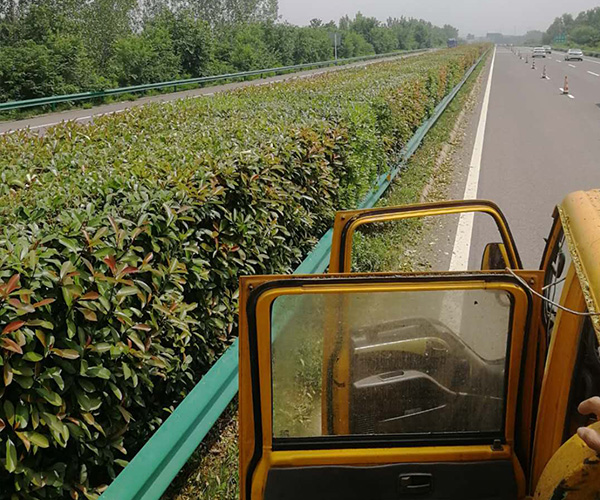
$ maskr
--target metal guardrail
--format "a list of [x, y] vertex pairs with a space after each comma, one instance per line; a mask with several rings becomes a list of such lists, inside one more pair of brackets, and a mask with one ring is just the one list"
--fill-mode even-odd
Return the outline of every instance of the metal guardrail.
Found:
[[[213, 366], [112, 483], [99, 500], [158, 500], [182, 467], [201, 442], [238, 391], [238, 344], [237, 339]], [[485, 52], [465, 74], [463, 78], [437, 106], [431, 116], [419, 127], [402, 152], [400, 163], [386, 173], [380, 175], [372, 190], [366, 196], [358, 208], [369, 208], [375, 204], [420, 145], [425, 136], [441, 115], [488, 52]], [[320, 240], [312, 251], [293, 274], [311, 274], [324, 272], [328, 266], [332, 237], [332, 228]]]
[[33, 107], [49, 105], [53, 106], [60, 103], [88, 100], [130, 93], [143, 92], [151, 90], [173, 87], [176, 92], [178, 87], [193, 85], [199, 85], [218, 81], [242, 79], [253, 76], [260, 76], [266, 74], [281, 74], [304, 69], [344, 65], [356, 62], [373, 60], [422, 52], [430, 49], [420, 49], [418, 50], [399, 51], [388, 53], [325, 61], [272, 68], [260, 69], [248, 71], [187, 79], [162, 82], [104, 90], [71, 94], [0, 103], [0, 112]]

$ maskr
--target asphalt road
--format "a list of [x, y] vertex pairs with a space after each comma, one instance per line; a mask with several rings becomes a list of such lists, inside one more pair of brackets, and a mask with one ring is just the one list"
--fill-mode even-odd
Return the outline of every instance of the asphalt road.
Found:
[[[477, 197], [495, 201], [501, 207], [508, 219], [524, 264], [525, 268], [539, 268], [545, 238], [550, 231], [553, 209], [571, 191], [600, 187], [600, 62], [587, 58], [582, 62], [564, 62], [564, 53], [554, 53], [545, 59], [536, 58], [533, 70], [530, 49], [520, 49], [530, 57], [527, 64], [507, 48], [497, 46], [492, 76], [477, 192]], [[494, 234], [476, 224], [473, 229], [471, 246], [470, 265], [476, 269], [481, 261], [480, 250], [486, 242], [499, 240]], [[569, 95], [561, 94], [565, 75], [568, 79]], [[545, 65], [548, 79], [541, 78]]]
[[248, 81], [242, 81], [194, 89], [192, 90], [140, 98], [134, 101], [126, 101], [99, 106], [89, 109], [80, 108], [66, 111], [41, 115], [23, 120], [0, 122], [0, 135], [6, 134], [16, 130], [24, 129], [43, 134], [46, 129], [63, 122], [72, 121], [83, 123], [93, 121], [94, 117], [119, 113], [133, 107], [140, 106], [153, 102], [166, 102], [186, 98], [195, 98], [210, 97], [217, 93], [249, 86], [266, 85], [276, 82], [310, 77], [324, 73], [355, 67], [364, 67], [379, 62], [417, 56], [421, 53], [377, 59], [348, 64], [341, 66], [327, 67]]

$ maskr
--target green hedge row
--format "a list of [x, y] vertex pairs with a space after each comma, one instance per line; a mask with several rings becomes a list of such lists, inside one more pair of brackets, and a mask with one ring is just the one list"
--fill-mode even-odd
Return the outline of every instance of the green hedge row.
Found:
[[215, 97], [144, 106], [115, 116], [101, 118], [90, 126], [71, 124], [59, 126], [40, 137], [20, 132], [0, 138], [0, 331], [2, 375], [0, 409], [0, 462], [6, 473], [0, 474], [0, 488], [18, 498], [94, 498], [145, 442], [235, 337], [239, 275], [290, 272], [331, 224], [335, 209], [356, 206], [380, 172], [393, 162], [414, 131], [484, 49], [471, 46], [265, 87], [255, 87]]

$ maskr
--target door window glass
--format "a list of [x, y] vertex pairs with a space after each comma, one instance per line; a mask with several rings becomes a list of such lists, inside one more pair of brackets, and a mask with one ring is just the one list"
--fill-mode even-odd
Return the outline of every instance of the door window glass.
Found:
[[274, 302], [271, 315], [272, 331], [272, 394], [274, 438], [313, 437], [340, 433], [332, 423], [341, 419], [347, 435], [415, 434], [442, 435], [461, 433], [500, 433], [504, 428], [506, 371], [512, 307], [511, 295], [507, 291], [488, 289], [463, 290], [395, 291], [332, 293], [312, 293], [279, 296]]

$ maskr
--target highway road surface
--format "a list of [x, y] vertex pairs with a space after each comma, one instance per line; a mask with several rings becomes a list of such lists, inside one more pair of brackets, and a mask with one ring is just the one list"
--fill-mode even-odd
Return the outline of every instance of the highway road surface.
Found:
[[[467, 198], [481, 198], [493, 200], [501, 207], [508, 219], [525, 267], [538, 269], [544, 246], [544, 239], [548, 234], [551, 226], [553, 209], [570, 191], [600, 188], [600, 61], [587, 58], [582, 62], [564, 62], [564, 53], [555, 53], [545, 59], [537, 58], [532, 70], [531, 49], [521, 49], [522, 53], [528, 55], [528, 63], [513, 54], [509, 48], [498, 47], [483, 77], [484, 95], [478, 111], [478, 126], [473, 148], [465, 193]], [[478, 268], [481, 261], [481, 249], [485, 243], [499, 239], [476, 223], [471, 233], [468, 220], [461, 220], [454, 247], [451, 269], [466, 268], [465, 252], [471, 268]], [[568, 80], [569, 95], [562, 93], [565, 76]], [[542, 78], [545, 65], [547, 78]]]
[[0, 122], [0, 135], [23, 129], [28, 129], [37, 133], [42, 133], [49, 127], [68, 121], [83, 123], [93, 121], [94, 117], [119, 113], [133, 107], [140, 106], [152, 102], [166, 102], [184, 98], [193, 98], [210, 97], [217, 93], [248, 86], [265, 85], [277, 82], [300, 78], [307, 78], [327, 72], [335, 71], [355, 67], [362, 67], [379, 62], [417, 56], [422, 53], [416, 53], [353, 63], [340, 66], [328, 67], [281, 75], [267, 78], [248, 81], [242, 81], [207, 87], [197, 88], [192, 90], [140, 98], [134, 101], [126, 101], [98, 106], [91, 109], [85, 109], [79, 108], [61, 112], [47, 114], [21, 120]]

